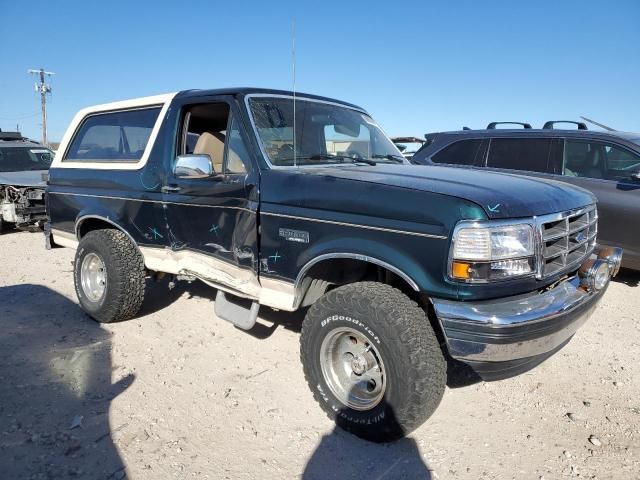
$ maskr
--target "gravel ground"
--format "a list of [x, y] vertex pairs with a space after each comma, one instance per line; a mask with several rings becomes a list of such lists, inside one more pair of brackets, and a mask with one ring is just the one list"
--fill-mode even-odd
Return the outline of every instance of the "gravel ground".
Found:
[[469, 479], [640, 478], [640, 289], [640, 274], [624, 271], [610, 288], [593, 317], [564, 349], [530, 373], [505, 381], [448, 389], [440, 408], [428, 422], [404, 440], [386, 446], [368, 443], [335, 429], [314, 402], [303, 377], [298, 350], [300, 314], [275, 313], [264, 308], [260, 327], [248, 334], [215, 317], [213, 307], [214, 291], [199, 283], [180, 283], [171, 291], [165, 283], [150, 285], [142, 314], [134, 320], [102, 327], [83, 314], [77, 305], [72, 277], [73, 250], [45, 251], [41, 234], [10, 232], [0, 237], [0, 478], [160, 479], [169, 478], [272, 479], [441, 478]]

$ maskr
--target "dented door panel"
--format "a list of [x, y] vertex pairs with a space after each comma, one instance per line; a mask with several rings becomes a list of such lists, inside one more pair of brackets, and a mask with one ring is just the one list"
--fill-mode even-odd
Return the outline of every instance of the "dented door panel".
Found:
[[[205, 280], [226, 285], [251, 295], [258, 296], [258, 238], [257, 223], [259, 174], [249, 157], [246, 174], [229, 174], [219, 171], [207, 178], [177, 178], [171, 166], [175, 160], [170, 160], [165, 171], [163, 202], [169, 249], [173, 252], [189, 252], [210, 257], [211, 261], [197, 262], [185, 269]], [[197, 104], [218, 103], [229, 103], [231, 115], [237, 115], [233, 100], [225, 96], [198, 99]], [[177, 125], [181, 122], [181, 109], [194, 103], [193, 99], [187, 103], [177, 102], [171, 114], [172, 122]], [[186, 259], [185, 253], [174, 257]]]

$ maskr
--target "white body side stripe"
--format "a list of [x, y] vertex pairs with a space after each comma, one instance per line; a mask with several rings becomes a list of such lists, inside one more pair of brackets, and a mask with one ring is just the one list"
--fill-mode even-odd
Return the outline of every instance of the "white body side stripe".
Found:
[[[262, 305], [287, 311], [295, 311], [295, 286], [293, 282], [265, 278], [258, 280], [253, 271], [225, 262], [203, 253], [185, 250], [181, 251], [173, 251], [168, 248], [148, 247], [139, 247], [147, 269], [173, 274], [191, 275], [212, 286], [232, 294], [258, 301]], [[57, 229], [52, 229], [53, 240], [58, 245], [74, 249], [78, 247], [79, 241], [76, 235]]]

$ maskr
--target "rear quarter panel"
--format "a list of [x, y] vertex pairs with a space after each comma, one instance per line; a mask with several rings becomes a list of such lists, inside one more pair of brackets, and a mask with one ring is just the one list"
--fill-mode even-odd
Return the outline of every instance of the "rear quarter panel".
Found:
[[[123, 228], [138, 243], [144, 245], [162, 245], [168, 236], [167, 224], [161, 202], [162, 198], [161, 188], [164, 180], [163, 161], [174, 130], [165, 122], [174, 94], [159, 96], [96, 106], [82, 110], [74, 117], [65, 134], [50, 169], [47, 190], [47, 211], [52, 229], [75, 234], [76, 222], [87, 217], [102, 217]], [[155, 106], [162, 106], [141, 159], [136, 162], [68, 162], [63, 159], [67, 149], [80, 125], [87, 115], [113, 110]]]

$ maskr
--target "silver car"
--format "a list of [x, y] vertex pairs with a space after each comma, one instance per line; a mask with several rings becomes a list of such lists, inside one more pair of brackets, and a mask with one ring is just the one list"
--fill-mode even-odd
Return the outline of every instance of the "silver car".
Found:
[[9, 223], [18, 228], [40, 228], [46, 219], [45, 202], [45, 191], [46, 183], [44, 179], [53, 158], [53, 152], [49, 149], [38, 143], [22, 137], [18, 132], [0, 132], [0, 234]]

